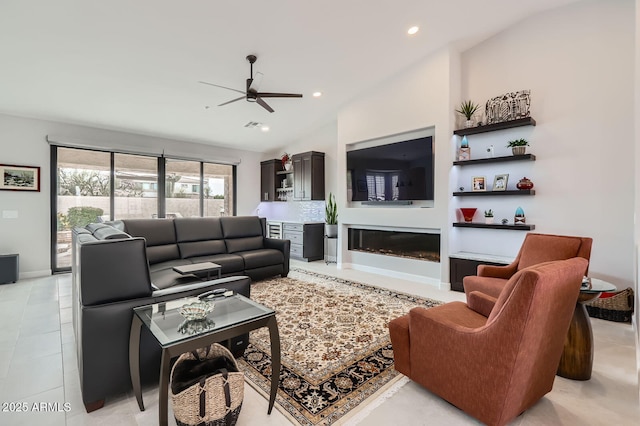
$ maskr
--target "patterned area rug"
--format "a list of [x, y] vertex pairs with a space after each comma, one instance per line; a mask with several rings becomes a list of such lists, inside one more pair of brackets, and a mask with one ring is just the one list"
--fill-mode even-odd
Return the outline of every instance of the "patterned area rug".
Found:
[[[388, 322], [417, 306], [431, 307], [442, 303], [436, 301], [302, 270], [294, 270], [285, 278], [274, 278], [252, 284], [251, 299], [276, 310], [281, 342], [282, 367], [276, 406], [293, 421], [303, 425], [327, 425], [336, 423], [364, 401], [394, 380], [399, 374], [393, 368], [393, 355], [388, 332]], [[271, 370], [269, 335], [267, 328], [263, 328], [250, 333], [250, 344], [239, 364], [246, 377], [261, 393], [268, 394]]]

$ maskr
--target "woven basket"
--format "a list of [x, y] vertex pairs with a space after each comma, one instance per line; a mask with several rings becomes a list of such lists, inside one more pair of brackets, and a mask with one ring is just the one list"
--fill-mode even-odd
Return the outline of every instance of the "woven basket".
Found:
[[610, 297], [601, 297], [589, 302], [585, 303], [585, 305], [590, 317], [602, 319], [617, 322], [623, 322], [630, 323], [634, 309], [634, 293], [632, 288], [628, 288]]
[[228, 349], [216, 343], [207, 348], [199, 349], [193, 352], [182, 354], [172, 368], [170, 389], [173, 409], [177, 425], [182, 426], [232, 426], [236, 424], [243, 401], [244, 387], [244, 373], [238, 371], [236, 360]]

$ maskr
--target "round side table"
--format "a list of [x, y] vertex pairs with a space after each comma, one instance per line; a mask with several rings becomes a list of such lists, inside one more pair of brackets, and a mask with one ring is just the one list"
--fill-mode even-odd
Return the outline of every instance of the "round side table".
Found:
[[590, 320], [584, 303], [592, 300], [600, 296], [602, 292], [609, 292], [617, 290], [614, 284], [598, 279], [590, 278], [590, 286], [581, 288], [567, 335], [565, 339], [564, 349], [557, 372], [559, 376], [575, 380], [588, 380], [591, 378], [594, 350], [592, 329]]

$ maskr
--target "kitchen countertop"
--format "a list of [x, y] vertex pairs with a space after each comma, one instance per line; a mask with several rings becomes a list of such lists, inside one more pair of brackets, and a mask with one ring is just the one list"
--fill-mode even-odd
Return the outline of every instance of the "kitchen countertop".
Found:
[[323, 224], [326, 222], [322, 221], [311, 221], [297, 220], [293, 220], [285, 219], [287, 220], [275, 219], [267, 219], [267, 223], [271, 223], [278, 222], [284, 223], [305, 224]]

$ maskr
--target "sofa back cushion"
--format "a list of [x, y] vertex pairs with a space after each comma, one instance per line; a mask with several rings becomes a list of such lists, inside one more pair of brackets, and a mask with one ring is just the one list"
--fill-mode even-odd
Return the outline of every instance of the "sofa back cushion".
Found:
[[259, 236], [251, 237], [229, 239], [226, 240], [226, 244], [228, 253], [233, 253], [245, 251], [255, 250], [264, 248], [263, 243], [263, 237]]
[[176, 239], [175, 227], [172, 219], [130, 219], [124, 221], [126, 232], [132, 236], [145, 238], [146, 242], [148, 262], [152, 264], [181, 258]]
[[226, 247], [219, 218], [206, 218], [178, 218], [174, 219], [175, 230], [181, 257], [186, 258], [211, 255], [226, 253]]
[[244, 251], [260, 249], [264, 248], [264, 233], [261, 219], [256, 216], [237, 216], [235, 217], [221, 217], [220, 221], [228, 253], [234, 253]]

